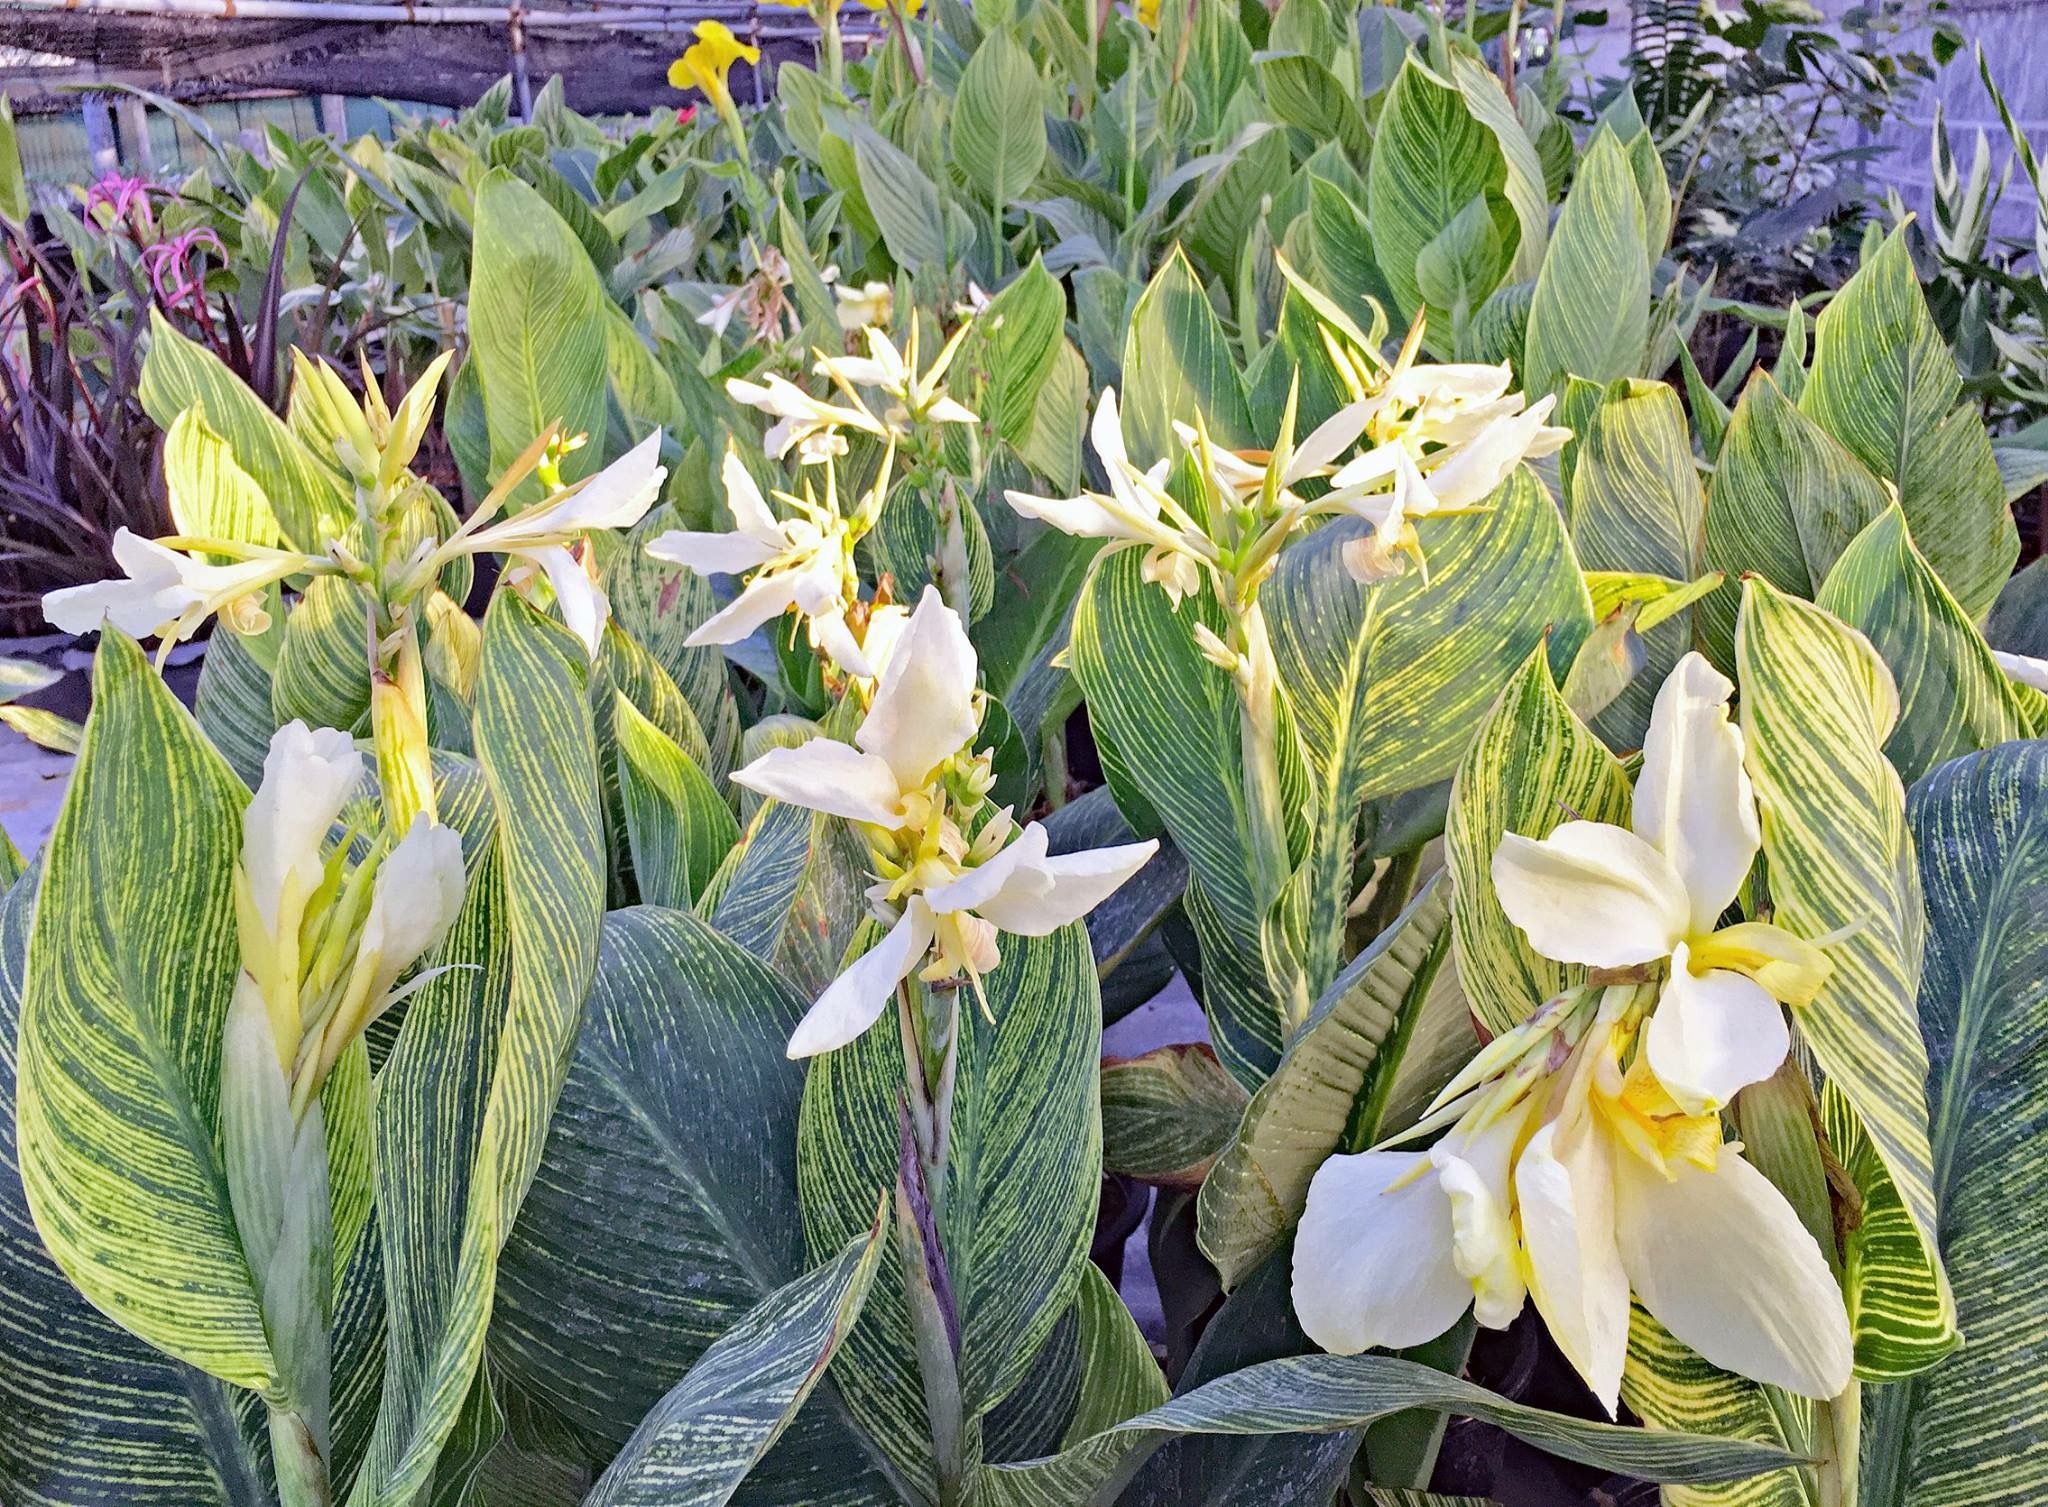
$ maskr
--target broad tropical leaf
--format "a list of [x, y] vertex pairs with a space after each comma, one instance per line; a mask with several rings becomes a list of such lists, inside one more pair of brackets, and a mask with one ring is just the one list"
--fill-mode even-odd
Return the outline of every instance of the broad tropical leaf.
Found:
[[803, 1405], [861, 1310], [876, 1271], [884, 1227], [880, 1222], [864, 1239], [856, 1238], [832, 1261], [770, 1293], [719, 1338], [650, 1413], [585, 1502], [591, 1507], [723, 1507]]
[[2048, 1227], [2041, 1182], [2034, 1173], [2048, 1011], [2048, 742], [2015, 743], [1941, 766], [1912, 789], [1907, 810], [1916, 841], [1929, 925], [1918, 1012], [1934, 1069], [1930, 1081], [1942, 1246], [1966, 1343], [1957, 1355], [1932, 1371], [1885, 1388], [1872, 1398], [1862, 1500], [1874, 1507], [2018, 1507], [2048, 1492], [2048, 1397], [2034, 1359], [2047, 1297], [2042, 1286]]
[[1199, 1186], [1218, 1152], [1233, 1137], [1247, 1101], [1244, 1089], [1218, 1065], [1214, 1051], [1205, 1042], [1163, 1046], [1136, 1057], [1107, 1059], [1102, 1066], [1102, 1111], [1106, 1170], [1170, 1186], [1193, 1188]]
[[1643, 202], [1626, 152], [1611, 130], [1601, 129], [1582, 158], [1537, 279], [1529, 314], [1521, 375], [1523, 388], [1533, 394], [1558, 390], [1569, 375], [1600, 383], [1641, 373], [1648, 334], [1651, 259], [1646, 251]]
[[[1850, 1300], [1859, 1376], [1884, 1380], [1922, 1370], [1956, 1345], [1955, 1313], [1934, 1241], [1937, 1226], [1926, 1095], [1927, 1057], [1913, 1006], [1921, 962], [1920, 889], [1904, 815], [1904, 789], [1882, 750], [1897, 721], [1899, 702], [1890, 674], [1868, 642], [1820, 609], [1754, 578], [1746, 582], [1737, 643], [1746, 762], [1755, 785], [1775, 921], [1802, 938], [1826, 938], [1833, 974], [1795, 1022], [1832, 1089], [1840, 1093], [1872, 1143], [1866, 1200], [1898, 1199], [1904, 1228], [1869, 1219], [1844, 1242], [1853, 1282], [1864, 1251], [1870, 1266]], [[1915, 1272], [1911, 1281], [1899, 1274], [1901, 1236]], [[1837, 1137], [1836, 1152], [1848, 1162], [1852, 1151]]]

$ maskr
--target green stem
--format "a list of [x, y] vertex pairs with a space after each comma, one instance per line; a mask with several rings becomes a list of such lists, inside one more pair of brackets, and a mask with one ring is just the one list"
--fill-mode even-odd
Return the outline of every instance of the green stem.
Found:
[[1858, 1507], [1861, 1457], [1860, 1445], [1862, 1400], [1860, 1382], [1852, 1379], [1842, 1394], [1816, 1410], [1816, 1449], [1821, 1458], [1818, 1470], [1818, 1507]]
[[268, 1414], [269, 1431], [281, 1507], [330, 1507], [332, 1499], [328, 1470], [311, 1430], [299, 1415], [286, 1409], [271, 1408]]

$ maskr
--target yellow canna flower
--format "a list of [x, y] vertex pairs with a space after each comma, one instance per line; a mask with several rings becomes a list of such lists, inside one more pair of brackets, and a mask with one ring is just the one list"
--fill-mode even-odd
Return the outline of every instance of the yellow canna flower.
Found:
[[741, 42], [724, 23], [714, 20], [701, 20], [694, 25], [696, 40], [670, 67], [667, 78], [671, 87], [680, 89], [695, 88], [723, 108], [731, 105], [728, 77], [734, 63], [743, 60], [751, 65], [759, 63], [761, 54], [757, 47]]
[[1160, 0], [1135, 0], [1135, 14], [1140, 23], [1149, 30], [1157, 31], [1160, 6]]
[[[896, 8], [900, 9], [905, 21], [914, 20], [922, 8], [923, 0], [899, 0]], [[883, 11], [891, 8], [890, 0], [862, 0], [863, 4], [872, 11]]]

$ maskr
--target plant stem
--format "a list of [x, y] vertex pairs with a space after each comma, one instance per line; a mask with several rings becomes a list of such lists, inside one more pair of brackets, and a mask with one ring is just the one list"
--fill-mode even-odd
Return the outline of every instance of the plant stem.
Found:
[[308, 1426], [298, 1414], [285, 1409], [271, 1408], [268, 1413], [269, 1432], [281, 1507], [330, 1507], [332, 1497], [327, 1465]]
[[1861, 1384], [1852, 1378], [1844, 1392], [1816, 1411], [1816, 1452], [1822, 1457], [1818, 1466], [1818, 1507], [1857, 1507], [1860, 1481]]

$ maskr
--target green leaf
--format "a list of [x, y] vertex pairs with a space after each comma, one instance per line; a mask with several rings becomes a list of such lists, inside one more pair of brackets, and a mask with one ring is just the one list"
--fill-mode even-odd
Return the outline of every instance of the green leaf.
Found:
[[1037, 178], [1048, 151], [1043, 86], [1031, 57], [1004, 28], [991, 29], [960, 74], [951, 112], [950, 139], [953, 161], [984, 201], [1000, 212], [1026, 193]]
[[1182, 452], [1172, 427], [1175, 420], [1193, 425], [1198, 416], [1205, 420], [1213, 442], [1231, 448], [1263, 443], [1254, 435], [1244, 392], [1226, 334], [1184, 253], [1177, 247], [1169, 252], [1133, 309], [1125, 342], [1120, 412], [1131, 460], [1142, 468]]
[[1302, 1214], [1310, 1180], [1325, 1158], [1345, 1146], [1355, 1124], [1358, 1142], [1372, 1141], [1450, 944], [1448, 882], [1438, 878], [1336, 979], [1288, 1047], [1273, 1075], [1258, 1089], [1203, 1185], [1198, 1204], [1198, 1239], [1228, 1292], [1285, 1242]]
[[635, 875], [644, 902], [687, 909], [740, 837], [730, 809], [705, 774], [678, 744], [620, 695], [616, 699], [614, 727], [622, 795]]
[[1994, 648], [2031, 657], [2048, 658], [2048, 566], [2038, 559], [2016, 573], [2003, 588], [1985, 625], [1985, 637]]
[[[1072, 1298], [1085, 1264], [1100, 1191], [1099, 1004], [1085, 933], [1075, 924], [1041, 940], [1004, 936], [1002, 963], [984, 979], [992, 1027], [970, 996], [958, 1000], [958, 1062], [951, 1151], [938, 1231], [959, 1316], [958, 1368], [967, 1416], [981, 1415], [1015, 1387]], [[876, 1197], [897, 1182], [902, 1055], [899, 1032], [886, 1020], [849, 1045], [814, 1059], [805, 1088], [796, 1164], [811, 1252], [832, 1251], [872, 1222]], [[909, 1330], [900, 1254], [892, 1241], [869, 1305], [834, 1368], [855, 1416], [907, 1477], [928, 1486], [932, 1478], [929, 1425]]]
[[1519, 219], [1507, 198], [1508, 166], [1496, 134], [1476, 117], [1461, 90], [1410, 55], [1381, 105], [1367, 177], [1367, 215], [1371, 228], [1374, 259], [1394, 294], [1403, 322], [1426, 310], [1430, 348], [1454, 355], [1444, 343], [1453, 333], [1450, 310], [1427, 305], [1415, 270], [1425, 250], [1476, 197], [1484, 201], [1493, 217], [1501, 248], [1510, 263], [1520, 245]]
[[[586, 1018], [535, 1180], [501, 1260], [491, 1342], [499, 1377], [546, 1405], [593, 1465], [609, 1461], [675, 1380], [752, 1307], [804, 1271], [806, 1251], [797, 1209], [794, 1147], [802, 1076], [785, 1058], [785, 1046], [808, 1001], [785, 981], [701, 920], [681, 912], [638, 906], [608, 914]], [[873, 1500], [878, 1479], [851, 1466], [872, 1447], [854, 1437], [831, 1408], [807, 1408], [757, 1476], [756, 1487], [777, 1486], [808, 1501], [854, 1504]], [[601, 1317], [600, 1324], [564, 1326], [565, 1310]]]
[[866, 843], [844, 823], [800, 807], [767, 801], [754, 813], [739, 843], [699, 900], [699, 910], [720, 930], [809, 993], [819, 993], [837, 974], [842, 956], [867, 909], [863, 892], [868, 881]]
[[[1310, 948], [1335, 946], [1353, 893], [1353, 833], [1360, 804], [1448, 780], [1493, 698], [1545, 640], [1562, 657], [1591, 626], [1590, 601], [1556, 510], [1533, 473], [1523, 466], [1491, 496], [1485, 511], [1427, 522], [1419, 530], [1427, 567], [1369, 587], [1356, 582], [1342, 564], [1342, 546], [1365, 527], [1347, 518], [1289, 547], [1263, 594], [1279, 677], [1297, 725], [1317, 792], [1308, 934]], [[1336, 971], [1334, 965], [1315, 981], [1320, 989]]]
[[[1705, 564], [1734, 578], [1757, 574], [1782, 590], [1811, 599], [1852, 539], [1890, 504], [1886, 488], [1851, 452], [1791, 402], [1768, 374], [1758, 372], [1745, 387], [1721, 440], [1705, 516]], [[1708, 599], [1699, 614], [1708, 650], [1724, 669], [1733, 668], [1737, 593], [1730, 591]]]
[[1816, 324], [1813, 367], [1798, 404], [1879, 476], [1894, 485], [1917, 544], [1973, 620], [1986, 613], [2017, 558], [2018, 540], [1983, 420], [1962, 397], [1957, 367], [1927, 307], [1901, 228], [1893, 232], [1822, 311]]
[[368, 649], [371, 601], [365, 588], [338, 575], [310, 579], [305, 594], [285, 617], [270, 681], [272, 722], [278, 726], [297, 717], [312, 725], [354, 730], [368, 717], [371, 689]]
[[2038, 1124], [2043, 1085], [2042, 1032], [2048, 1017], [2048, 931], [2040, 923], [2048, 897], [2048, 743], [2015, 743], [1941, 767], [1911, 790], [1907, 811], [1916, 842], [1929, 926], [1918, 1013], [1934, 1068], [1929, 1082], [1943, 1247], [1967, 1344], [1942, 1367], [1879, 1391], [1870, 1402], [1862, 1501], [1873, 1507], [2014, 1507], [2038, 1501], [2048, 1484], [2048, 1393], [2031, 1358], [2045, 1299], [2038, 1277], [2048, 1253], [2043, 1185], [2032, 1169], [2031, 1128]]
[[[1686, 582], [1700, 575], [1704, 502], [1682, 407], [1674, 390], [1662, 383], [1627, 381], [1611, 384], [1579, 437], [1569, 490], [1572, 543], [1585, 570], [1647, 572]], [[1644, 634], [1645, 660], [1636, 676], [1592, 724], [1614, 748], [1637, 748], [1642, 744], [1656, 690], [1692, 644], [1692, 612], [1684, 612]]]
[[1521, 386], [1529, 393], [1557, 391], [1569, 375], [1600, 383], [1641, 374], [1649, 333], [1650, 264], [1645, 247], [1643, 204], [1625, 149], [1610, 131], [1599, 131], [1581, 160], [1536, 281], [1528, 321]]
[[1752, 578], [1746, 582], [1737, 645], [1746, 762], [1756, 790], [1775, 921], [1802, 938], [1837, 937], [1826, 949], [1834, 970], [1814, 1001], [1796, 1014], [1796, 1026], [1832, 1088], [1845, 1097], [1872, 1141], [1878, 1167], [1901, 1202], [1905, 1229], [1917, 1252], [1917, 1292], [1857, 1282], [1858, 1246], [1885, 1233], [1869, 1224], [1846, 1238], [1858, 1375], [1881, 1380], [1922, 1370], [1953, 1348], [1957, 1340], [1953, 1306], [1933, 1240], [1937, 1225], [1925, 1093], [1927, 1059], [1914, 1011], [1921, 947], [1920, 897], [1899, 777], [1881, 751], [1897, 720], [1899, 702], [1888, 671], [1867, 641], [1818, 608]]
[[[1653, 1428], [1748, 1441], [1805, 1454], [1815, 1404], [1717, 1369], [1671, 1335], [1638, 1304], [1632, 1309], [1628, 1357], [1622, 1385], [1623, 1401]], [[1814, 1507], [1818, 1495], [1811, 1467], [1801, 1466], [1760, 1473], [1743, 1480], [1707, 1485], [1667, 1486], [1663, 1494], [1666, 1507]]]
[[13, 226], [25, 225], [32, 208], [24, 173], [11, 101], [6, 95], [0, 95], [0, 216]]
[[859, 183], [892, 260], [913, 273], [924, 267], [943, 265], [950, 249], [945, 217], [936, 186], [917, 162], [862, 120], [850, 120], [846, 139], [850, 140]]
[[1356, 101], [1347, 93], [1336, 75], [1317, 58], [1298, 52], [1266, 52], [1255, 59], [1260, 85], [1270, 112], [1278, 121], [1305, 132], [1313, 142], [1336, 140], [1361, 163], [1371, 151], [1371, 134]]
[[1104, 1061], [1101, 1087], [1105, 1166], [1107, 1170], [1170, 1186], [1192, 1188], [1200, 1185], [1218, 1151], [1231, 1139], [1246, 1105], [1246, 1092], [1218, 1063], [1213, 1049], [1203, 1042], [1163, 1046], [1133, 1058]]
[[833, 1261], [769, 1294], [711, 1346], [676, 1387], [657, 1404], [586, 1500], [588, 1507], [721, 1507], [782, 1433], [808, 1397], [862, 1309], [878, 1265], [884, 1224], [880, 1221], [865, 1238], [852, 1239]]
[[978, 374], [982, 382], [976, 412], [1013, 446], [1025, 446], [1033, 430], [1040, 396], [1059, 361], [1064, 342], [1066, 305], [1063, 290], [1038, 258], [996, 296], [977, 320], [955, 369]]
[[109, 629], [96, 656], [93, 715], [49, 847], [29, 955], [18, 1058], [21, 1171], [30, 1209], [56, 1263], [98, 1308], [160, 1350], [234, 1385], [282, 1397], [282, 1386], [229, 1200], [218, 1140], [221, 1046], [228, 1002], [240, 964], [232, 890], [247, 792], [158, 677], [135, 642]]
[[168, 433], [186, 411], [196, 407], [267, 501], [285, 540], [308, 553], [320, 551], [328, 541], [344, 537], [355, 518], [352, 492], [327, 457], [315, 455], [216, 355], [176, 330], [160, 311], [151, 310], [150, 343], [137, 393], [150, 418]]
[[1169, 1400], [1165, 1379], [1131, 1313], [1105, 1274], [1091, 1262], [1086, 1268], [1075, 1300], [1080, 1354], [1080, 1390], [1064, 1443], [1074, 1443]]
[[11, 886], [0, 906], [0, 1079], [0, 1329], [0, 1368], [10, 1379], [9, 1398], [0, 1402], [0, 1496], [23, 1507], [70, 1507], [87, 1500], [113, 1507], [152, 1507], [166, 1499], [241, 1507], [269, 1507], [252, 1444], [239, 1432], [229, 1389], [150, 1347], [89, 1303], [53, 1261], [33, 1222], [20, 1174], [14, 1049], [26, 987], [25, 969], [40, 869]]
[[1584, 970], [1539, 957], [1502, 910], [1493, 887], [1490, 864], [1505, 832], [1540, 838], [1573, 817], [1627, 824], [1632, 790], [1619, 762], [1573, 714], [1557, 690], [1541, 650], [1532, 654], [1497, 699], [1467, 749], [1452, 788], [1445, 834], [1446, 859], [1453, 883], [1452, 907], [1458, 976], [1476, 1017], [1494, 1035], [1518, 1025], [1537, 1005], [1584, 979]]
[[1895, 503], [1867, 527], [1835, 564], [1816, 602], [1864, 634], [1884, 659], [1897, 686], [1901, 713], [1884, 749], [1902, 779], [1911, 783], [1949, 759], [2039, 733], [2021, 699], [2021, 689], [2002, 672], [1982, 637], [1914, 544], [1901, 510]]
[[477, 1373], [494, 1296], [497, 1259], [541, 1156], [549, 1118], [567, 1070], [595, 966], [605, 873], [599, 777], [584, 683], [587, 661], [582, 645], [511, 592], [499, 591], [486, 618], [477, 694], [475, 740], [497, 820], [487, 855], [471, 875], [469, 897], [443, 952], [444, 961], [480, 964], [439, 975], [415, 996], [378, 1086], [379, 1227], [384, 1233], [392, 1331], [384, 1395], [368, 1457], [350, 1500], [360, 1507], [409, 1502], [430, 1478]]
[[1450, 74], [1473, 118], [1493, 134], [1507, 170], [1503, 191], [1520, 227], [1511, 249], [1508, 275], [1517, 280], [1534, 278], [1544, 259], [1549, 229], [1551, 203], [1544, 168], [1529, 130], [1523, 124], [1500, 81], [1482, 60], [1461, 50], [1450, 53]]
[[1759, 1444], [1576, 1420], [1513, 1402], [1428, 1366], [1387, 1355], [1308, 1355], [1271, 1360], [1235, 1371], [1045, 1460], [990, 1466], [981, 1475], [982, 1501], [992, 1507], [1070, 1507], [1122, 1476], [1167, 1439], [1192, 1435], [1243, 1435], [1350, 1430], [1413, 1407], [1430, 1407], [1483, 1420], [1565, 1458], [1655, 1481], [1734, 1479], [1783, 1464], [1784, 1452]]
[[[549, 424], [559, 422], [564, 436], [604, 434], [607, 366], [607, 300], [596, 269], [573, 231], [535, 191], [502, 167], [487, 173], [477, 188], [469, 325], [473, 359], [479, 373], [493, 475], [507, 468]], [[564, 457], [563, 478], [572, 481], [595, 470], [603, 458], [601, 443], [592, 443]], [[529, 480], [520, 495], [538, 492]]]

